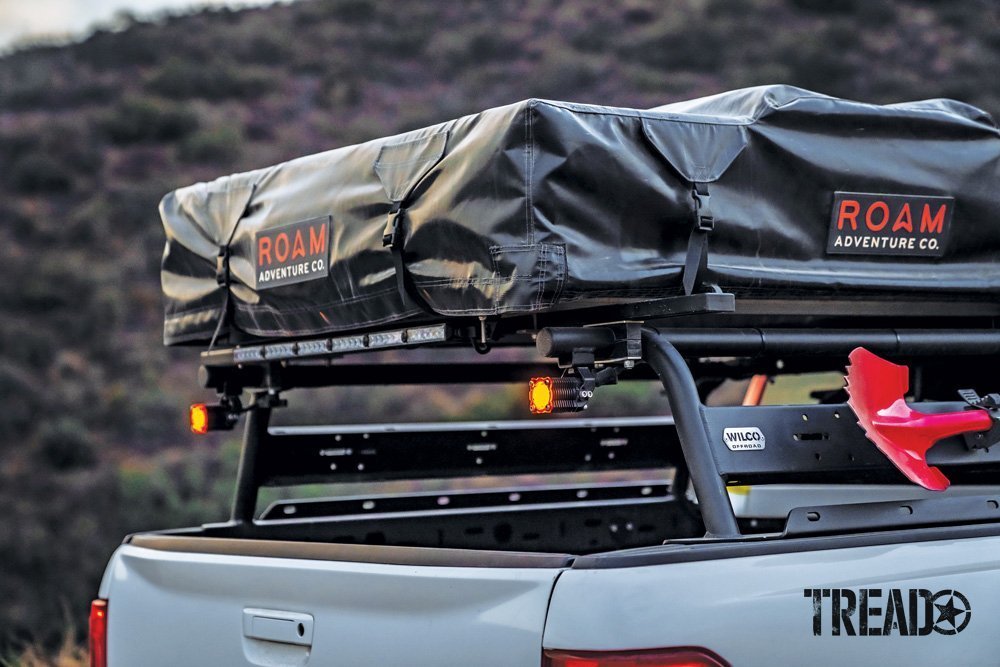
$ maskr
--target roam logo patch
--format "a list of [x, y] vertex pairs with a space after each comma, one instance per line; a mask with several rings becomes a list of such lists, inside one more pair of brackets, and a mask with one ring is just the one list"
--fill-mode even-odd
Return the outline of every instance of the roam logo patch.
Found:
[[326, 277], [328, 272], [329, 217], [321, 217], [257, 232], [254, 241], [254, 262], [256, 270], [256, 289], [259, 290]]
[[756, 427], [741, 427], [737, 428], [725, 428], [723, 432], [723, 440], [727, 447], [733, 451], [746, 450], [761, 450], [765, 448], [765, 437], [762, 431]]
[[835, 192], [827, 249], [828, 254], [886, 255], [940, 257], [944, 254], [955, 202], [952, 197]]
[[957, 590], [947, 589], [935, 592], [925, 589], [864, 589], [812, 588], [804, 590], [804, 596], [812, 600], [812, 628], [814, 636], [926, 636], [930, 634], [955, 635], [963, 631], [971, 620], [971, 606], [967, 597]]

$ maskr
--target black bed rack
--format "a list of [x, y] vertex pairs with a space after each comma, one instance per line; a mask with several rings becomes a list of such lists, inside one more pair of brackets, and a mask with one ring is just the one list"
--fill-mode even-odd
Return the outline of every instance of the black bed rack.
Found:
[[[921, 305], [905, 301], [854, 318], [828, 317], [763, 318], [764, 326], [744, 326], [731, 294], [713, 293], [677, 297], [621, 308], [587, 310], [594, 318], [581, 321], [582, 313], [512, 318], [508, 320], [455, 320], [359, 334], [249, 344], [203, 352], [200, 383], [230, 397], [247, 389], [255, 395], [247, 422], [231, 525], [253, 525], [260, 487], [330, 481], [344, 482], [599, 469], [675, 467], [691, 480], [707, 535], [730, 539], [741, 535], [726, 485], [788, 481], [903, 482], [903, 478], [867, 440], [842, 398], [819, 406], [709, 407], [703, 402], [712, 377], [745, 377], [751, 373], [842, 369], [851, 350], [861, 346], [881, 355], [914, 363], [914, 393], [920, 398], [954, 397], [951, 376], [963, 372], [993, 378], [1000, 374], [1000, 332], [993, 324], [994, 313], [971, 314], [964, 304], [936, 309], [937, 316], [916, 317]], [[624, 379], [658, 379], [664, 388], [673, 422], [618, 424], [630, 446], [617, 461], [580, 458], [601, 448], [596, 432], [608, 425], [540, 421], [533, 424], [558, 424], [559, 438], [541, 447], [537, 427], [435, 429], [429, 431], [403, 427], [316, 431], [269, 428], [271, 410], [280, 403], [278, 394], [291, 388], [366, 384], [526, 382], [531, 376], [611, 368]], [[1000, 471], [1000, 447], [969, 449], [959, 437], [937, 444], [928, 460], [957, 479], [993, 480]], [[483, 354], [496, 344], [535, 349], [531, 357], [496, 354], [449, 363], [413, 360], [406, 350], [415, 347], [453, 348], [471, 343]], [[725, 432], [755, 426], [766, 434], [766, 446], [754, 452], [726, 447]], [[920, 370], [941, 369], [934, 385], [921, 381]], [[488, 456], [477, 455], [474, 445], [484, 439], [495, 446]], [[958, 410], [962, 403], [929, 403], [931, 410]], [[371, 352], [397, 350], [396, 354], [371, 360]], [[916, 321], [934, 324], [934, 329], [908, 326]], [[786, 320], [810, 326], [781, 326]], [[358, 447], [343, 444], [361, 437]]]

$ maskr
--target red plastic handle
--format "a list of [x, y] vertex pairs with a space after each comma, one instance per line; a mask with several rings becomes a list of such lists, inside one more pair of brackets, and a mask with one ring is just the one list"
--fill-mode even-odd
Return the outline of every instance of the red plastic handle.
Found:
[[968, 432], [989, 430], [994, 422], [986, 411], [977, 409], [955, 412], [932, 414], [916, 411], [906, 403], [903, 397], [908, 389], [908, 368], [887, 361], [862, 348], [856, 348], [851, 354], [846, 378], [850, 404], [866, 434], [908, 479], [928, 489], [942, 491], [951, 484], [940, 470], [927, 464], [926, 453], [939, 439]]

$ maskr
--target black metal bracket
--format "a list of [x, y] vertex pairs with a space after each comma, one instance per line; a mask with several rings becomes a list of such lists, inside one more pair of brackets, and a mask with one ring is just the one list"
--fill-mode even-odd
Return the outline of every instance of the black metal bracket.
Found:
[[555, 400], [543, 412], [563, 412], [584, 410], [597, 387], [617, 383], [620, 371], [633, 368], [642, 357], [641, 322], [616, 322], [584, 327], [554, 327], [541, 329], [536, 337], [536, 347], [543, 356], [557, 359], [559, 367], [565, 369], [566, 376], [553, 380], [546, 380]]
[[[845, 404], [790, 406], [740, 406], [706, 407], [703, 415], [718, 472], [728, 484], [824, 483], [908, 484], [907, 480], [867, 438], [850, 408]], [[939, 441], [928, 451], [927, 460], [930, 465], [941, 467], [953, 481], [971, 481], [977, 477], [992, 480], [1000, 468], [1000, 447], [989, 450], [969, 451], [961, 437], [953, 436]], [[962, 404], [955, 402], [922, 402], [917, 405], [921, 411], [929, 413], [951, 412], [962, 408]], [[757, 432], [761, 438], [752, 440], [745, 435], [752, 431]]]
[[962, 389], [957, 392], [971, 409], [980, 409], [986, 411], [992, 419], [992, 426], [988, 431], [968, 432], [963, 434], [963, 438], [969, 450], [988, 449], [1000, 442], [1000, 394], [994, 393], [981, 397], [973, 389]]
[[257, 451], [260, 464], [259, 485], [278, 486], [312, 483], [350, 483], [413, 479], [593, 472], [627, 469], [663, 470], [683, 462], [670, 417], [645, 418], [532, 420], [497, 422], [348, 425], [324, 427], [273, 427]]
[[795, 508], [789, 513], [783, 537], [799, 537], [885, 530], [896, 530], [927, 526], [936, 526], [1000, 521], [997, 510], [1000, 500], [997, 496], [970, 496], [966, 497], [941, 497], [909, 500], [902, 502], [879, 502]]
[[[258, 540], [301, 540], [304, 534], [325, 548], [337, 549], [339, 543], [352, 547], [355, 560], [360, 550], [357, 545], [384, 545], [445, 548], [452, 555], [457, 550], [472, 562], [483, 564], [483, 550], [586, 554], [649, 546], [669, 537], [691, 536], [703, 533], [701, 521], [685, 513], [683, 506], [662, 481], [650, 480], [645, 484], [556, 487], [507, 488], [502, 490], [386, 495], [277, 503], [266, 510], [263, 518], [249, 527], [232, 523], [202, 527], [202, 534], [217, 537], [251, 537]], [[439, 549], [400, 549], [399, 552], [444, 553]], [[394, 551], [383, 546], [379, 553], [379, 562], [388, 562], [385, 553]]]
[[626, 368], [632, 368], [642, 357], [641, 327], [643, 323], [636, 321], [623, 321], [589, 326], [609, 328], [614, 332], [614, 343], [594, 360], [597, 366], [619, 364]]
[[278, 500], [270, 504], [261, 514], [260, 521], [299, 519], [322, 519], [343, 516], [370, 517], [373, 521], [381, 515], [416, 512], [433, 512], [438, 515], [467, 511], [471, 509], [498, 509], [512, 507], [566, 505], [578, 505], [584, 497], [588, 503], [611, 501], [661, 502], [669, 497], [673, 491], [670, 484], [659, 479], [641, 482], [607, 483], [599, 485], [529, 486], [494, 489], [471, 489], [444, 491], [430, 491], [346, 497]]
[[271, 409], [279, 407], [287, 407], [287, 400], [281, 398], [277, 390], [268, 390], [268, 391], [257, 394], [253, 403], [254, 407]]
[[547, 327], [540, 330], [536, 337], [536, 348], [542, 356], [557, 359], [561, 369], [584, 366], [603, 366], [619, 364], [626, 368], [632, 368], [642, 357], [641, 322], [623, 321], [600, 324], [583, 327]]

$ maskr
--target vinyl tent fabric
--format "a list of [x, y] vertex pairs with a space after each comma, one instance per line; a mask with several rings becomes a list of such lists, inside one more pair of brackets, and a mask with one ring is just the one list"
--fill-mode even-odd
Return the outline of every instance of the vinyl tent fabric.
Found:
[[[400, 322], [434, 321], [457, 316], [502, 316], [679, 294], [688, 240], [695, 221], [695, 186], [709, 192], [715, 229], [710, 234], [706, 280], [740, 296], [776, 298], [890, 298], [900, 294], [990, 299], [1000, 284], [1000, 132], [985, 111], [952, 100], [935, 100], [880, 106], [843, 100], [787, 86], [765, 86], [644, 110], [528, 100], [420, 129], [182, 188], [166, 195], [159, 206], [167, 238], [162, 265], [166, 344], [207, 342], [218, 326], [242, 337], [279, 338], [376, 329]], [[939, 207], [920, 212], [921, 203], [948, 202], [934, 256], [832, 249], [834, 223], [861, 224], [856, 243], [914, 243], [921, 234], [907, 232], [929, 222]], [[402, 210], [401, 260], [422, 304], [399, 293], [393, 252], [382, 243], [394, 210]]]

